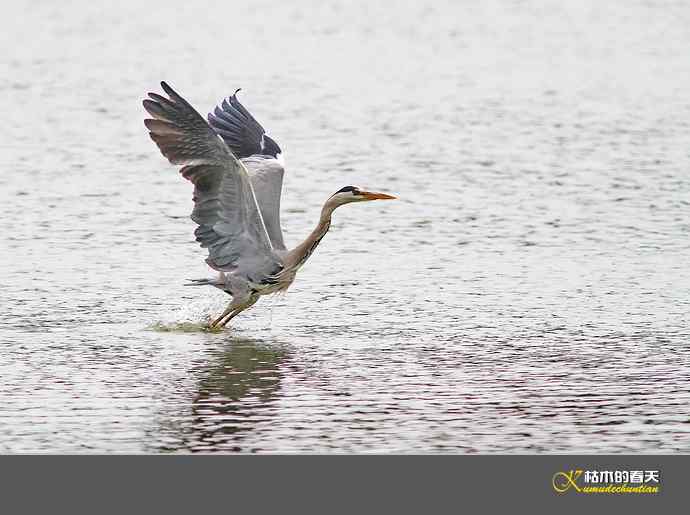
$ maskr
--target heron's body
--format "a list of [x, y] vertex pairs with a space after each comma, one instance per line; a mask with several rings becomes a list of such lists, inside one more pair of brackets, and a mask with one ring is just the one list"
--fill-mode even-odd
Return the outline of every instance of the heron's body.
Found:
[[303, 242], [290, 250], [285, 247], [280, 220], [280, 200], [284, 171], [279, 147], [233, 95], [208, 115], [208, 123], [180, 96], [163, 81], [161, 85], [169, 98], [153, 93], [144, 102], [144, 107], [154, 118], [144, 120], [151, 137], [171, 163], [182, 165], [181, 174], [194, 184], [194, 208], [190, 217], [198, 224], [195, 234], [197, 241], [208, 250], [207, 264], [220, 273], [215, 278], [192, 281], [192, 285], [210, 285], [221, 289], [233, 297], [226, 311], [211, 324], [224, 326], [230, 319], [257, 302], [260, 296], [287, 290], [298, 272], [329, 230], [333, 211], [345, 203], [368, 200], [394, 198], [388, 195], [363, 191], [351, 186], [343, 188], [330, 197], [323, 206], [318, 224]]

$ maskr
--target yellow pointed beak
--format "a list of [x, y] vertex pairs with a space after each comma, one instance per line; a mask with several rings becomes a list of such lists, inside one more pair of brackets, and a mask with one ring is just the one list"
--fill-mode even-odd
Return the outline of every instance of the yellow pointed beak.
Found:
[[366, 200], [391, 199], [396, 199], [397, 197], [383, 193], [372, 192], [360, 191], [360, 195], [362, 195]]

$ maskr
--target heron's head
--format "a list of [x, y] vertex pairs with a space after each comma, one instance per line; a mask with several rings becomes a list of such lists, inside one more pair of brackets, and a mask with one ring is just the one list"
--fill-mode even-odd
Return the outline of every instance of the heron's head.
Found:
[[390, 199], [395, 199], [397, 197], [383, 193], [372, 192], [363, 190], [354, 186], [345, 186], [331, 196], [332, 197], [328, 200], [337, 206], [348, 203], [353, 202]]

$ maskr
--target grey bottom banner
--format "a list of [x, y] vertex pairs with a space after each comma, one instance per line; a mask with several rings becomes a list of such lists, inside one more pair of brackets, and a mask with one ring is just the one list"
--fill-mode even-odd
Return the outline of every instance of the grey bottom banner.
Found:
[[45, 512], [94, 513], [194, 513], [221, 512], [265, 513], [272, 511], [310, 513], [584, 513], [675, 513], [690, 500], [690, 491], [684, 483], [690, 459], [686, 456], [592, 456], [570, 455], [527, 456], [241, 456], [188, 456], [3, 456], [0, 460], [0, 480], [2, 485], [4, 513], [41, 513]]

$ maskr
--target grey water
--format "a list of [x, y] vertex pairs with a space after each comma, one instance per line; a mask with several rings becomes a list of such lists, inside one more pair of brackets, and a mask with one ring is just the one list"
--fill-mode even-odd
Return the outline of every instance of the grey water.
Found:
[[[256, 2], [120, 2], [108, 8], [95, 2], [15, 2], [3, 6], [0, 64], [0, 452], [170, 452], [673, 453], [690, 451], [690, 3], [680, 2], [517, 1], [407, 3], [355, 1]], [[400, 200], [347, 205], [336, 211], [331, 230], [284, 297], [264, 298], [221, 333], [202, 332], [204, 322], [224, 309], [227, 298], [217, 290], [184, 287], [185, 279], [211, 275], [193, 238], [191, 189], [146, 136], [141, 98], [166, 80], [203, 113], [241, 86], [240, 98], [284, 149], [287, 167], [283, 196], [283, 223], [288, 244], [297, 245], [316, 223], [322, 202], [341, 187], [351, 184], [397, 195]]]

